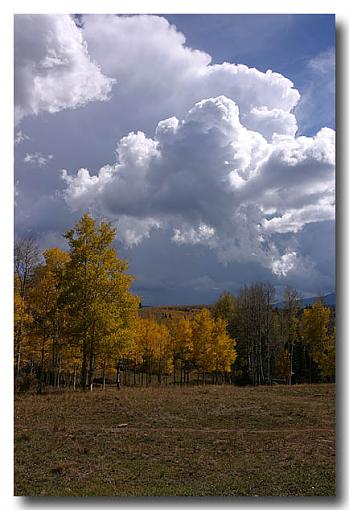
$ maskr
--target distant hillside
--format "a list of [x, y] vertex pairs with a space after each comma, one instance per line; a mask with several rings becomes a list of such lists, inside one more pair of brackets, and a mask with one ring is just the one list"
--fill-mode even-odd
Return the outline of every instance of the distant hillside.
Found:
[[[323, 297], [324, 301], [325, 304], [330, 307], [336, 307], [336, 293], [334, 292], [329, 294], [328, 294]], [[303, 298], [301, 301], [301, 306], [304, 307], [313, 305], [319, 298], [318, 296], [314, 296], [314, 297], [307, 298]], [[274, 304], [275, 308], [282, 308], [284, 305], [283, 301], [281, 301]]]
[[[192, 316], [200, 310], [204, 308], [210, 309], [213, 305], [196, 304], [198, 305], [169, 305], [159, 306], [143, 305], [139, 310], [140, 317], [145, 318], [167, 319], [182, 316]], [[336, 307], [336, 293], [335, 292], [327, 294], [323, 297], [325, 304], [330, 307]], [[304, 307], [313, 305], [319, 298], [318, 296], [301, 299], [301, 306]], [[283, 308], [284, 304], [283, 300], [274, 304], [274, 308]]]
[[145, 318], [152, 318], [158, 320], [176, 318], [186, 316], [186, 317], [195, 315], [199, 311], [203, 308], [209, 308], [209, 306], [201, 304], [203, 305], [192, 305], [154, 306], [144, 305], [139, 309], [139, 313], [140, 317]]
[[[333, 292], [324, 296], [324, 302], [327, 306], [336, 307], [336, 293]], [[318, 298], [319, 297], [314, 297], [310, 298], [307, 298], [303, 299], [303, 306], [311, 305], [315, 303]]]

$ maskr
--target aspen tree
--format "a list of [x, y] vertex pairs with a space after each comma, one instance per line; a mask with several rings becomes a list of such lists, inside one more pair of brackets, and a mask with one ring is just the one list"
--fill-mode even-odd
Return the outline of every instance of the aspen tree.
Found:
[[296, 289], [286, 286], [284, 293], [284, 303], [285, 325], [285, 337], [287, 344], [288, 355], [289, 359], [288, 380], [288, 384], [291, 385], [292, 383], [293, 369], [293, 361], [294, 345], [298, 338], [298, 326], [299, 324], [298, 315], [300, 296]]
[[336, 333], [334, 327], [332, 333], [330, 330], [330, 317], [331, 313], [330, 309], [318, 301], [311, 307], [304, 310], [301, 323], [302, 339], [309, 350], [310, 357], [317, 363], [323, 377], [333, 380], [335, 373], [335, 337]]
[[16, 374], [19, 376], [21, 364], [21, 358], [23, 358], [23, 351], [25, 351], [28, 334], [32, 321], [32, 317], [29, 312], [26, 300], [22, 296], [20, 290], [20, 284], [18, 276], [15, 274], [14, 283], [14, 353], [14, 359]]
[[136, 320], [138, 308], [138, 299], [130, 293], [130, 287], [133, 278], [124, 272], [127, 270], [127, 263], [117, 257], [116, 250], [112, 245], [116, 232], [108, 223], [103, 221], [98, 225], [89, 214], [85, 214], [74, 228], [67, 231], [65, 235], [70, 249], [70, 261], [67, 266], [64, 295], [64, 301], [68, 312], [70, 334], [80, 346], [81, 352], [81, 385], [84, 390], [88, 383], [92, 388], [96, 358], [103, 345], [108, 344], [108, 349], [114, 349], [116, 355], [120, 356], [126, 345], [130, 340], [130, 331], [133, 327]]
[[192, 331], [191, 321], [185, 317], [174, 317], [170, 323], [170, 331], [172, 338], [173, 365], [174, 367], [173, 372], [174, 382], [176, 382], [176, 368], [180, 367], [181, 377], [181, 382], [186, 382], [189, 378], [189, 371], [193, 361], [193, 354]]
[[235, 310], [235, 301], [233, 296], [230, 292], [226, 291], [220, 295], [218, 299], [212, 308], [212, 316], [216, 319], [219, 317], [225, 320], [227, 324], [227, 330], [229, 334], [233, 337], [233, 322]]
[[59, 382], [60, 370], [63, 362], [62, 355], [62, 351], [64, 340], [64, 328], [66, 320], [64, 310], [60, 302], [66, 268], [70, 258], [68, 253], [56, 247], [44, 251], [45, 267], [45, 274], [51, 279], [52, 287], [52, 308], [51, 312], [52, 332], [52, 342], [51, 365], [53, 381], [54, 386], [59, 386]]
[[219, 317], [214, 321], [214, 325], [211, 344], [212, 343], [211, 355], [213, 359], [213, 370], [220, 373], [230, 373], [237, 356], [235, 348], [236, 344], [236, 340], [230, 337], [227, 332], [227, 324], [225, 320]]
[[[37, 243], [31, 238], [21, 238], [15, 240], [14, 247], [14, 261], [15, 283], [15, 306], [17, 306], [17, 313], [19, 310], [18, 305], [22, 302], [23, 310], [28, 308], [27, 303], [27, 296], [30, 283], [32, 277], [35, 269], [39, 262], [39, 251]], [[26, 315], [17, 314], [16, 320], [15, 341], [16, 371], [16, 375], [19, 375], [21, 370], [22, 341], [25, 337], [26, 333]], [[21, 319], [23, 319], [23, 324]]]
[[154, 319], [149, 318], [140, 320], [138, 332], [138, 337], [135, 342], [134, 353], [136, 359], [142, 359], [142, 363], [147, 373], [147, 383], [151, 384], [152, 375], [156, 373], [159, 384], [162, 380], [162, 376], [171, 374], [173, 369], [172, 350], [172, 344], [169, 330], [165, 324], [160, 324]]
[[214, 325], [214, 321], [208, 309], [203, 309], [194, 316], [192, 323], [192, 331], [193, 353], [193, 357], [198, 373], [198, 383], [200, 372], [203, 374], [203, 381], [205, 384], [205, 373], [211, 370], [213, 362], [212, 357], [212, 337]]

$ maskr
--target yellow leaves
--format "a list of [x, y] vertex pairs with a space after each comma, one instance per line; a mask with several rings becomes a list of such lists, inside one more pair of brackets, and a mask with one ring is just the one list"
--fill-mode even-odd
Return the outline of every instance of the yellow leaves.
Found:
[[108, 359], [115, 360], [125, 356], [130, 350], [132, 341], [135, 335], [135, 325], [137, 321], [138, 299], [130, 293], [130, 287], [133, 278], [124, 272], [127, 268], [127, 263], [117, 257], [116, 250], [111, 244], [115, 237], [115, 230], [106, 222], [96, 223], [91, 216], [85, 214], [72, 230], [67, 231], [65, 235], [70, 248], [70, 258], [65, 275], [62, 295], [65, 306], [68, 311], [68, 329], [73, 337], [77, 339], [81, 347], [82, 357], [82, 363], [86, 365], [87, 355], [98, 363], [99, 357], [104, 362]]
[[312, 307], [304, 310], [301, 324], [303, 341], [308, 348], [311, 356], [318, 365], [323, 376], [333, 378], [335, 371], [335, 356], [336, 332], [334, 327], [332, 333], [330, 330], [330, 323], [331, 313], [330, 308], [326, 307], [320, 301], [315, 303]]
[[206, 309], [203, 309], [194, 317], [192, 325], [193, 334], [192, 338], [193, 346], [193, 356], [199, 368], [203, 371], [210, 371], [213, 369], [212, 348], [211, 344], [214, 325], [214, 321], [211, 316], [210, 312]]
[[231, 339], [227, 332], [227, 322], [219, 317], [215, 320], [207, 309], [203, 309], [195, 316], [192, 322], [192, 332], [193, 358], [199, 368], [203, 371], [222, 371], [231, 372], [231, 366], [234, 362], [236, 358], [236, 351], [235, 349], [236, 341]]
[[218, 318], [215, 322], [212, 339], [212, 352], [215, 363], [214, 370], [219, 371], [230, 372], [232, 366], [236, 359], [237, 355], [235, 348], [236, 344], [236, 339], [231, 339], [227, 333], [227, 324], [225, 320]]
[[302, 321], [302, 330], [305, 343], [310, 346], [321, 343], [325, 338], [327, 334], [330, 317], [330, 309], [324, 306], [319, 302], [317, 302], [310, 308], [304, 310]]
[[139, 363], [142, 359], [142, 363], [151, 364], [156, 373], [168, 374], [172, 373], [173, 362], [172, 361], [172, 354], [171, 337], [168, 329], [165, 324], [161, 324], [152, 319], [139, 319], [138, 330], [135, 340], [134, 351], [135, 361], [136, 359]]
[[15, 285], [14, 296], [14, 320], [15, 330], [21, 326], [25, 324], [29, 324], [31, 321], [31, 317], [27, 309], [25, 301], [20, 294], [19, 288]]
[[44, 264], [37, 267], [31, 279], [25, 302], [20, 292], [21, 283], [18, 277], [15, 281], [15, 332], [23, 341], [25, 324], [30, 325], [27, 346], [29, 355], [36, 365], [40, 362], [41, 372], [52, 369], [54, 378], [63, 366], [68, 372], [73, 370], [75, 381], [76, 370], [81, 368], [81, 384], [86, 385], [88, 371], [92, 382], [94, 367], [115, 367], [115, 362], [122, 360], [146, 371], [148, 375], [157, 374], [160, 381], [162, 376], [172, 374], [175, 365], [188, 372], [195, 367], [202, 371], [229, 372], [236, 358], [235, 341], [227, 334], [227, 322], [220, 317], [231, 312], [232, 296], [225, 296], [219, 313], [214, 319], [208, 309], [202, 309], [189, 317], [175, 312], [159, 322], [152, 318], [140, 319], [138, 315], [139, 299], [131, 293], [130, 288], [133, 278], [125, 272], [127, 265], [126, 261], [119, 259], [112, 243], [115, 237], [115, 230], [106, 222], [98, 223], [86, 213], [77, 224], [65, 234], [69, 247], [69, 254], [55, 247], [44, 252]]
[[132, 358], [137, 365], [151, 366], [154, 373], [168, 374], [172, 373], [174, 366], [187, 366], [207, 372], [213, 371], [224, 372], [229, 372], [236, 358], [235, 341], [228, 336], [226, 329], [226, 321], [220, 318], [214, 320], [208, 309], [202, 309], [191, 318], [180, 316], [175, 316], [168, 320], [166, 324], [158, 322], [152, 318], [138, 320], [138, 329], [131, 354]]
[[70, 260], [70, 255], [66, 252], [56, 247], [52, 248], [44, 251], [44, 256], [46, 265], [52, 272], [56, 272], [63, 271], [66, 265]]
[[177, 359], [181, 360], [182, 362], [186, 362], [191, 360], [193, 352], [192, 333], [193, 335], [192, 327], [191, 323], [189, 319], [184, 317], [176, 317], [171, 320], [170, 325], [170, 331], [172, 338], [172, 347]]
[[223, 318], [225, 320], [229, 323], [234, 315], [235, 309], [235, 303], [233, 295], [229, 292], [224, 292], [218, 299], [216, 303], [212, 306], [212, 314], [215, 319], [219, 317]]
[[22, 356], [22, 358], [27, 349], [26, 348], [28, 344], [28, 332], [30, 327], [32, 323], [32, 317], [27, 308], [26, 302], [20, 293], [20, 285], [15, 277], [14, 302], [14, 344], [16, 363], [18, 363], [18, 359]]

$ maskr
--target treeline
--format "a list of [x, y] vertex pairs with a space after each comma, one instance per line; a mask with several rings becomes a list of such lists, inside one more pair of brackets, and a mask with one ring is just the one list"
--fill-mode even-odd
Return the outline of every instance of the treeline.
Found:
[[106, 221], [98, 223], [86, 213], [73, 228], [64, 233], [69, 247], [67, 252], [57, 248], [46, 250], [41, 257], [37, 246], [32, 239], [20, 239], [15, 242], [14, 265], [14, 363], [16, 391], [34, 388], [41, 393], [45, 386], [90, 389], [97, 383], [105, 387], [106, 383], [124, 384], [179, 383], [183, 384], [196, 383], [270, 384], [276, 380], [289, 383], [327, 381], [334, 381], [335, 359], [335, 329], [331, 310], [318, 303], [303, 312], [299, 306], [299, 299], [295, 290], [286, 288], [284, 309], [274, 310], [274, 289], [271, 285], [257, 284], [242, 288], [235, 299], [230, 293], [224, 293], [213, 307], [198, 309], [187, 315], [168, 314], [164, 320], [139, 317], [139, 298], [129, 290], [133, 279], [127, 272], [127, 263], [119, 258], [112, 244], [115, 237], [115, 231]]
[[189, 381], [189, 374], [196, 370], [196, 381], [205, 381], [210, 374], [212, 381], [226, 381], [236, 357], [235, 342], [228, 334], [225, 321], [221, 318], [214, 319], [206, 308], [190, 319], [185, 317], [175, 318], [167, 324], [161, 324], [151, 318], [145, 319], [139, 318], [139, 299], [130, 292], [132, 277], [126, 273], [128, 263], [118, 258], [112, 243], [115, 237], [115, 230], [106, 222], [97, 223], [86, 213], [75, 227], [64, 234], [70, 248], [68, 252], [55, 248], [44, 251], [41, 262], [37, 245], [30, 239], [17, 240], [15, 244], [14, 263], [14, 359], [16, 390], [22, 390], [35, 385], [40, 393], [45, 385], [90, 388], [96, 383], [114, 382], [119, 385], [122, 378], [130, 384], [150, 384], [154, 379], [158, 382], [180, 382]]
[[235, 298], [228, 292], [223, 294], [212, 308], [213, 317], [220, 316], [226, 320], [229, 334], [236, 338], [237, 358], [233, 368], [233, 381], [238, 384], [270, 384], [277, 382], [288, 384], [323, 382], [334, 382], [335, 378], [336, 337], [335, 322], [335, 310], [324, 305], [320, 296], [314, 305], [302, 309], [301, 304], [302, 300], [296, 289], [289, 287], [285, 288], [282, 308], [276, 308], [273, 304], [275, 300], [275, 290], [270, 284], [256, 283], [242, 287]]

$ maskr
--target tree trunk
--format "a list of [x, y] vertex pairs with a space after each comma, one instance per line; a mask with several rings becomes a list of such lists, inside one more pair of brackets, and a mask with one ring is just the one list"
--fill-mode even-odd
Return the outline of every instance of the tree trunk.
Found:
[[94, 356], [91, 348], [89, 357], [89, 361], [88, 380], [88, 388], [89, 386], [91, 393], [93, 389], [94, 367]]
[[21, 345], [18, 346], [17, 363], [17, 375], [20, 375], [20, 371], [21, 355]]
[[38, 392], [39, 394], [43, 394], [42, 393], [44, 378], [44, 359], [45, 353], [46, 335], [46, 331], [44, 327], [42, 345], [41, 352], [40, 371], [39, 385]]
[[85, 337], [83, 342], [82, 355], [81, 377], [81, 386], [84, 391], [86, 390], [87, 374], [87, 346], [86, 331], [85, 333]]
[[60, 382], [61, 368], [61, 364], [60, 355], [59, 358], [57, 370], [57, 387], [59, 390], [60, 386]]
[[93, 387], [94, 373], [95, 359], [94, 350], [95, 330], [95, 323], [93, 323], [92, 332], [92, 336], [89, 347], [89, 363], [88, 384], [92, 392]]
[[290, 385], [292, 384], [293, 366], [293, 343], [291, 343], [291, 346], [289, 354], [289, 377], [288, 384]]
[[312, 381], [312, 360], [310, 354], [309, 355], [309, 382], [311, 385]]
[[120, 363], [118, 360], [116, 368], [116, 381], [117, 389], [120, 390], [120, 383], [121, 379], [120, 372]]
[[150, 385], [151, 383], [151, 382], [152, 376], [151, 378], [152, 372], [152, 367], [150, 362], [149, 361], [148, 370], [148, 379], [147, 384]]
[[103, 384], [102, 389], [105, 390], [105, 383], [106, 375], [105, 377], [106, 367], [106, 363], [104, 360], [103, 367]]

